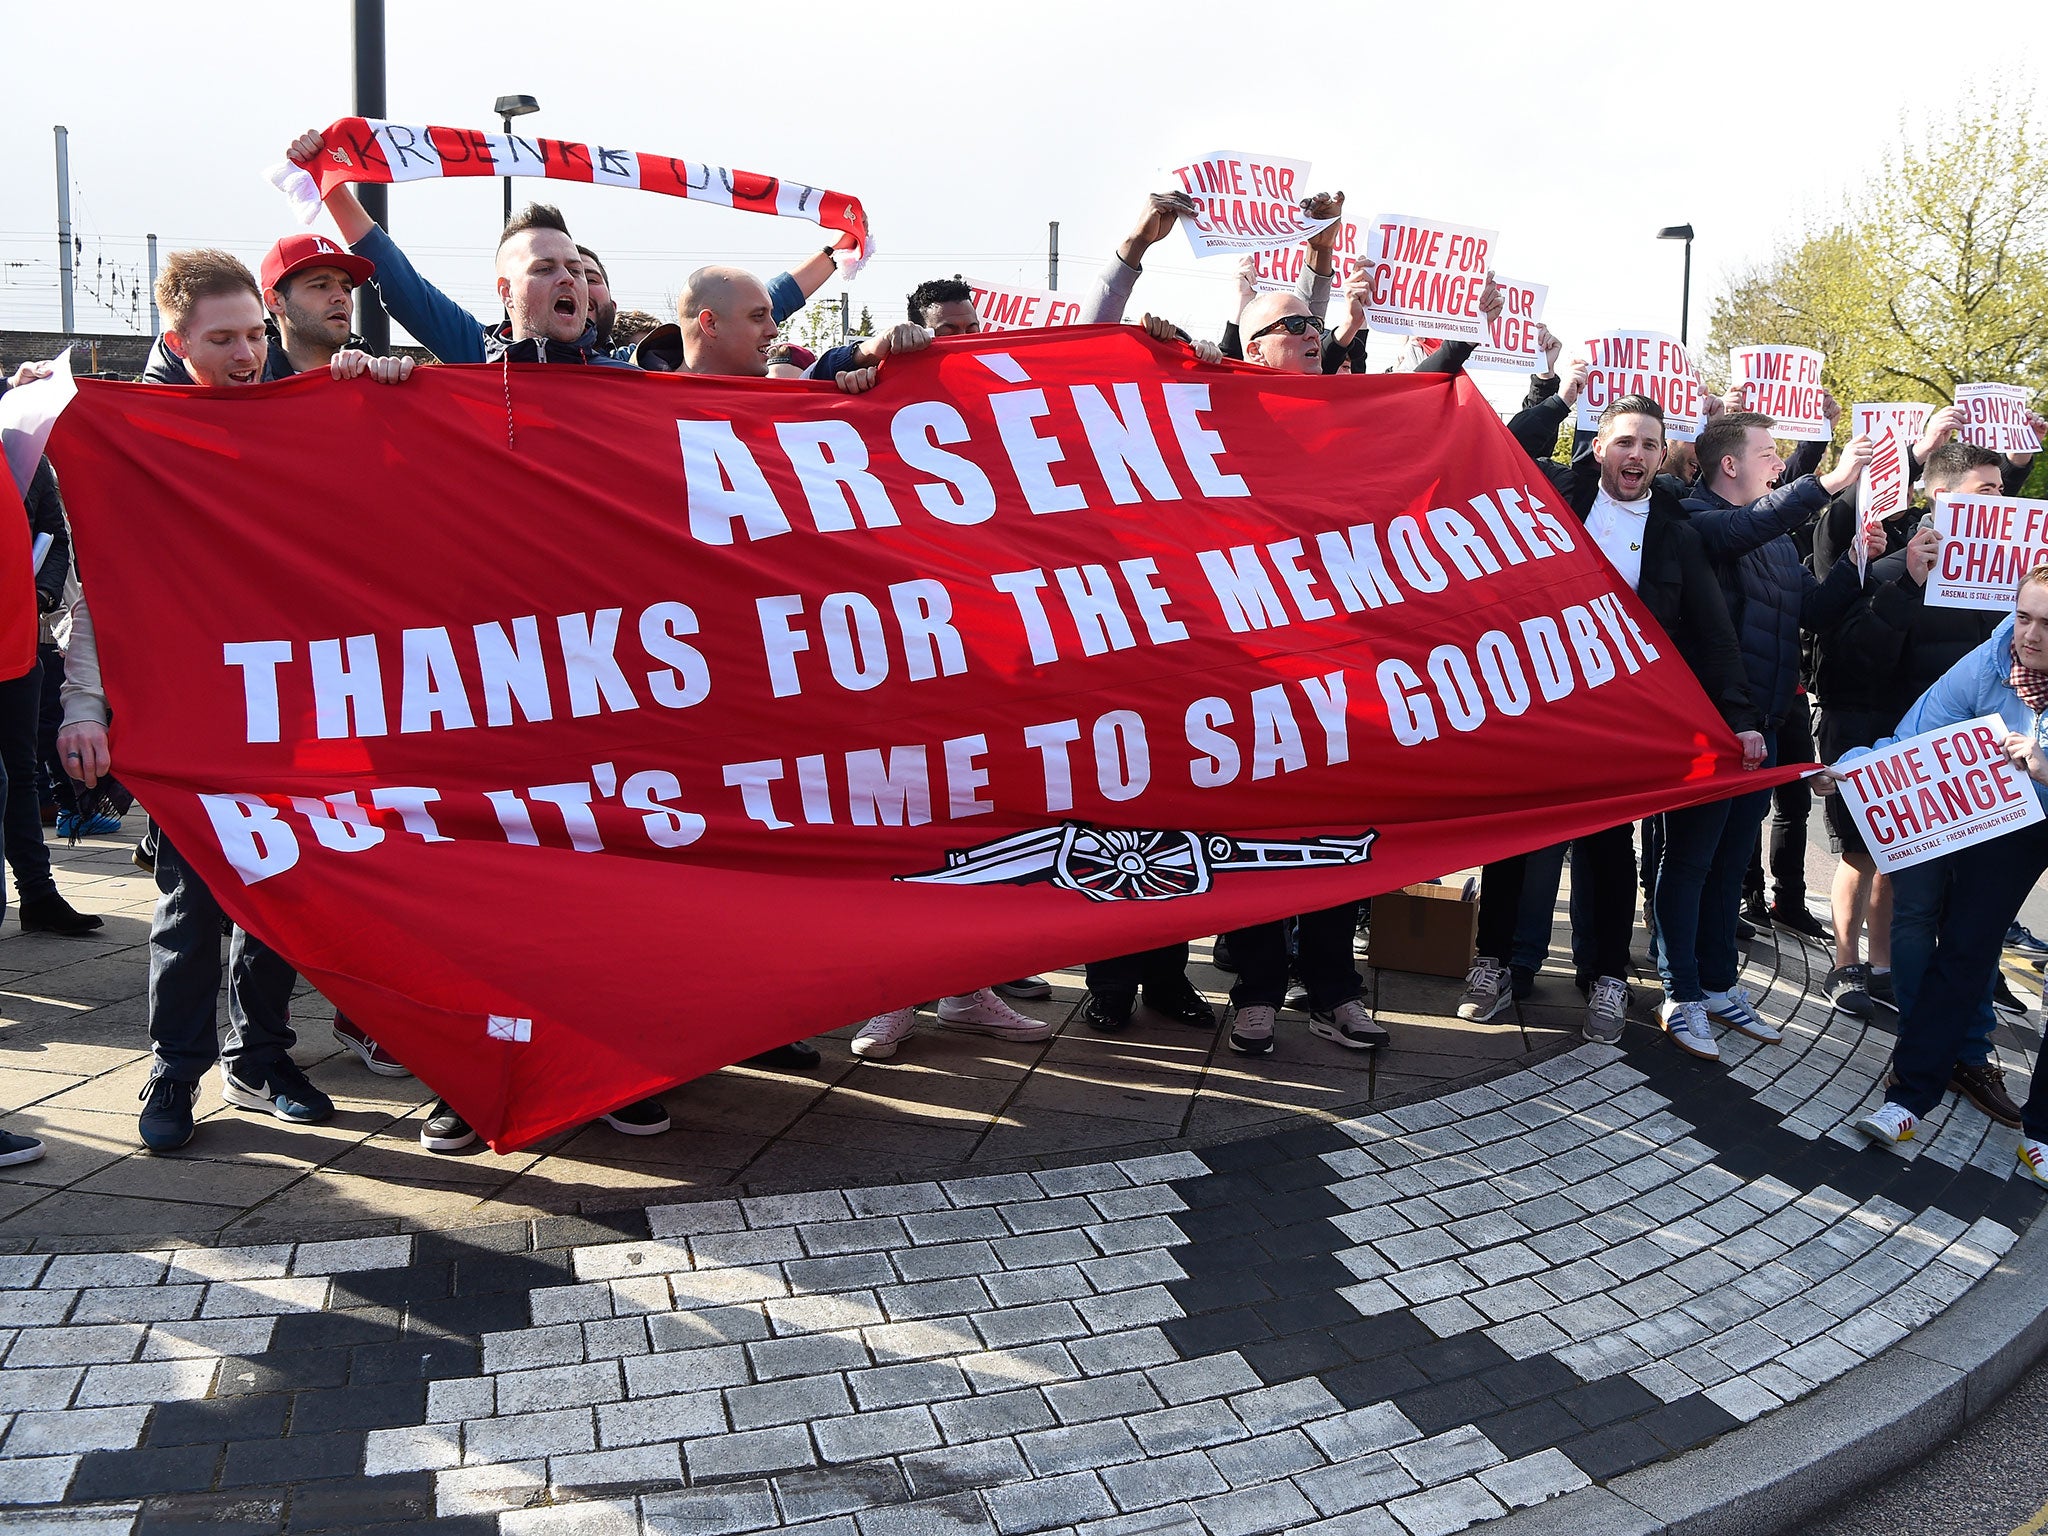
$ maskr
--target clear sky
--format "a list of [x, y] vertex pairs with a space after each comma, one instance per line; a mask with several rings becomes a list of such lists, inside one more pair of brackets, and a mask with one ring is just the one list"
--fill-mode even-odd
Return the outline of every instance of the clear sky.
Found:
[[[388, 0], [390, 118], [485, 128], [501, 92], [536, 96], [531, 131], [782, 175], [857, 194], [868, 208], [880, 252], [850, 290], [881, 322], [902, 318], [905, 293], [922, 278], [950, 273], [1043, 286], [1048, 220], [1061, 222], [1060, 288], [1084, 288], [1169, 168], [1204, 150], [1235, 149], [1310, 159], [1314, 184], [1347, 192], [1351, 215], [1404, 211], [1499, 230], [1499, 270], [1550, 285], [1549, 323], [1569, 338], [1608, 328], [1679, 329], [1681, 248], [1652, 238], [1662, 224], [1695, 225], [1692, 338], [1703, 341], [1715, 289], [1875, 167], [1902, 127], [1952, 110], [1954, 78], [2030, 89], [2048, 63], [2048, 7], [2037, 0], [1977, 0], [1936, 36], [1922, 36], [1914, 8], [1731, 1], [1709, 7], [1582, 0], [1564, 8], [1454, 1], [1264, 7], [1193, 0], [1044, 0], [1028, 5], [610, 3], [588, 6]], [[78, 6], [0, 0], [0, 49], [9, 63], [0, 171], [0, 328], [56, 328], [54, 123], [68, 126], [81, 261], [80, 329], [136, 329], [132, 295], [150, 230], [169, 248], [218, 243], [254, 260], [290, 224], [284, 201], [260, 177], [296, 132], [351, 113], [351, 9], [345, 0], [213, 0], [180, 8], [113, 0]], [[605, 256], [622, 304], [670, 314], [683, 273], [712, 258], [775, 271], [824, 243], [814, 226], [648, 195], [527, 180], [515, 193], [548, 190], [581, 240]], [[476, 311], [487, 312], [499, 182], [428, 182], [392, 189], [392, 231], [427, 274]], [[1179, 234], [1155, 250], [1134, 302], [1214, 337], [1234, 302], [1231, 260], [1196, 262]], [[1392, 338], [1373, 342], [1374, 367], [1391, 360]]]

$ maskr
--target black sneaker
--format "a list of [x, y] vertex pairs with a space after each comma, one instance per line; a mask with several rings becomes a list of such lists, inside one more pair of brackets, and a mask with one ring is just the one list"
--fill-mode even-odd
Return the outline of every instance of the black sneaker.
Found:
[[1894, 1012], [1898, 1011], [1892, 974], [1889, 970], [1880, 973], [1872, 970], [1866, 978], [1866, 989], [1873, 1002]]
[[1211, 964], [1217, 969], [1232, 974], [1237, 973], [1238, 968], [1228, 946], [1226, 936], [1219, 935], [1215, 938], [1212, 948]]
[[1802, 904], [1794, 905], [1774, 901], [1769, 910], [1770, 919], [1776, 926], [1817, 942], [1831, 942], [1831, 932]]
[[0, 1130], [0, 1166], [13, 1166], [27, 1164], [41, 1159], [45, 1154], [45, 1145], [38, 1138]]
[[423, 1149], [437, 1153], [451, 1153], [470, 1146], [478, 1139], [475, 1130], [443, 1100], [437, 1099], [421, 1127], [419, 1138]]
[[1309, 995], [1304, 987], [1296, 985], [1289, 988], [1284, 1000], [1284, 1006], [1287, 1011], [1302, 1013], [1311, 1012]]
[[20, 928], [25, 932], [46, 932], [69, 937], [83, 936], [103, 927], [103, 919], [98, 915], [79, 913], [60, 894], [54, 891], [19, 904]]
[[813, 1070], [823, 1059], [817, 1049], [806, 1041], [796, 1041], [746, 1058], [744, 1064], [772, 1071], [799, 1072]]
[[668, 1131], [672, 1124], [669, 1114], [658, 1099], [649, 1098], [625, 1105], [603, 1115], [604, 1122], [620, 1133], [633, 1136], [654, 1136]]
[[1091, 991], [1084, 996], [1078, 1015], [1079, 1020], [1093, 1030], [1105, 1033], [1122, 1032], [1130, 1024], [1135, 998], [1106, 998]]
[[1867, 967], [1858, 964], [1834, 968], [1828, 974], [1823, 987], [1833, 1008], [1855, 1018], [1868, 1019], [1874, 1015], [1875, 1006], [1867, 989], [1868, 973]]
[[193, 1103], [197, 1092], [196, 1085], [178, 1080], [160, 1072], [151, 1077], [138, 1095], [144, 1104], [138, 1119], [138, 1132], [145, 1147], [153, 1153], [174, 1151], [188, 1144], [194, 1135]]
[[1043, 977], [1034, 975], [1010, 981], [995, 983], [992, 989], [1001, 996], [1016, 1000], [1044, 1000], [1052, 997], [1052, 987]]
[[1214, 1007], [1199, 994], [1184, 975], [1158, 989], [1147, 986], [1144, 991], [1144, 1002], [1149, 1011], [1168, 1020], [1196, 1027], [1213, 1029], [1219, 1021]]
[[1760, 890], [1745, 892], [1740, 909], [1740, 917], [1758, 927], [1768, 927], [1772, 920], [1770, 909], [1764, 893]]
[[1332, 1011], [1311, 1011], [1309, 1031], [1315, 1035], [1351, 1049], [1382, 1049], [1390, 1044], [1390, 1035], [1375, 1019], [1360, 999], [1353, 999], [1340, 1004]]
[[335, 1109], [330, 1097], [310, 1083], [301, 1069], [287, 1056], [268, 1066], [261, 1081], [253, 1082], [238, 1077], [234, 1071], [222, 1065], [223, 1099], [231, 1105], [268, 1112], [278, 1119], [295, 1124], [318, 1124], [330, 1119]]
[[1753, 941], [1760, 929], [1743, 918], [1738, 917], [1735, 926], [1735, 935], [1739, 943], [1748, 943]]
[[1533, 968], [1511, 964], [1509, 968], [1511, 997], [1516, 1001], [1524, 1000], [1532, 995], [1536, 973]]

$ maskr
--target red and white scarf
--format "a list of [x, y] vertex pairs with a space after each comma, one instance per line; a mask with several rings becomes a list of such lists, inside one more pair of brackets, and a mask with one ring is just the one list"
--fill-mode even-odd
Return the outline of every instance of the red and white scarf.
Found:
[[648, 191], [760, 213], [804, 219], [840, 233], [838, 260], [843, 275], [852, 276], [873, 252], [866, 215], [859, 200], [849, 195], [761, 174], [714, 167], [675, 158], [566, 141], [437, 126], [409, 125], [352, 117], [339, 120], [324, 130], [322, 150], [311, 165], [286, 164], [273, 168], [268, 177], [290, 197], [302, 222], [312, 224], [325, 194], [342, 183], [393, 183], [446, 177], [531, 176]]
[[2008, 681], [2018, 696], [2027, 707], [2039, 714], [2048, 709], [2048, 672], [2036, 671], [2026, 667], [2015, 658]]

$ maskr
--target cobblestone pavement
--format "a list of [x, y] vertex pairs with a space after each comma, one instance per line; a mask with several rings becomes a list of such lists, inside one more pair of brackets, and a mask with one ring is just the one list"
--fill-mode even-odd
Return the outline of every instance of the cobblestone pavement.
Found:
[[[1765, 1047], [1728, 1035], [1722, 1067], [1693, 1062], [1639, 1023], [1619, 1048], [1585, 1044], [1434, 1098], [1163, 1153], [1070, 1157], [1063, 1166], [647, 1204], [643, 1208], [338, 1239], [0, 1254], [0, 1497], [9, 1531], [397, 1531], [711, 1536], [799, 1526], [818, 1536], [1265, 1536], [1436, 1536], [1687, 1450], [1852, 1370], [1939, 1313], [1991, 1269], [2039, 1207], [2039, 1190], [2011, 1182], [2014, 1136], [1957, 1103], [1930, 1117], [1906, 1155], [1866, 1148], [1845, 1122], [1874, 1097], [1891, 1037], [1832, 1013], [1812, 994], [1820, 956], [1785, 938], [1755, 945], [1748, 978], [1787, 1041]], [[2010, 1066], [2032, 1061], [2032, 1030], [2002, 1040]]]
[[[52, 1152], [42, 1163], [0, 1171], [0, 1238], [73, 1246], [89, 1236], [261, 1241], [425, 1225], [468, 1224], [690, 1198], [693, 1194], [814, 1187], [846, 1178], [850, 1155], [864, 1180], [958, 1171], [1016, 1171], [1081, 1155], [1128, 1156], [1309, 1116], [1329, 1118], [1463, 1085], [1576, 1039], [1582, 1009], [1567, 981], [1551, 981], [1513, 1023], [1461, 1024], [1446, 1003], [1456, 987], [1435, 978], [1368, 973], [1375, 1005], [1398, 1037], [1387, 1053], [1353, 1052], [1309, 1036], [1299, 1014], [1284, 1019], [1279, 1052], [1256, 1063], [1230, 1053], [1219, 1037], [1141, 1015], [1130, 1032], [1112, 1037], [1065, 1025], [1082, 993], [1079, 971], [1052, 972], [1053, 999], [1014, 1005], [1062, 1028], [1042, 1045], [1015, 1045], [926, 1025], [888, 1061], [860, 1062], [847, 1048], [852, 1022], [821, 1020], [822, 1068], [798, 1077], [732, 1068], [663, 1095], [677, 1128], [659, 1137], [624, 1137], [601, 1123], [551, 1138], [519, 1154], [435, 1156], [418, 1147], [419, 1115], [433, 1095], [417, 1081], [372, 1076], [329, 1035], [330, 1006], [311, 992], [297, 1000], [298, 1059], [340, 1108], [325, 1126], [292, 1129], [224, 1106], [211, 1089], [200, 1098], [201, 1134], [177, 1159], [149, 1158], [134, 1139], [135, 1098], [149, 1071], [145, 1030], [146, 935], [155, 886], [130, 861], [130, 843], [106, 840], [59, 852], [61, 883], [73, 902], [108, 919], [103, 936], [81, 941], [7, 931], [0, 941], [0, 1123], [44, 1137]], [[1220, 1002], [1230, 978], [1198, 963], [1195, 978]]]

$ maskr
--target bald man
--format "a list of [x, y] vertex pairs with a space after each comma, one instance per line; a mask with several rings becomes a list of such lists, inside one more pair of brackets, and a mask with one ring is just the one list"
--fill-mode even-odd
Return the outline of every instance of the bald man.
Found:
[[[1237, 1054], [1264, 1055], [1274, 1051], [1276, 1015], [1286, 1004], [1290, 966], [1304, 983], [1311, 1034], [1351, 1050], [1379, 1050], [1391, 1043], [1388, 1031], [1378, 1023], [1364, 1001], [1363, 982], [1352, 955], [1359, 905], [1352, 902], [1298, 916], [1291, 962], [1285, 923], [1271, 922], [1242, 927], [1223, 936], [1239, 973], [1230, 993], [1233, 1007], [1229, 1045]], [[1245, 305], [1237, 321], [1246, 362], [1284, 372], [1319, 376], [1323, 372], [1324, 324], [1298, 292], [1259, 293]], [[1440, 347], [1423, 365], [1431, 371], [1457, 372], [1473, 348], [1469, 342]], [[1363, 325], [1364, 283], [1356, 276], [1344, 289], [1356, 319]], [[1501, 297], [1490, 275], [1481, 299], [1481, 309], [1491, 318], [1501, 309]]]
[[[505, 226], [497, 246], [494, 280], [505, 318], [487, 325], [422, 277], [388, 234], [367, 215], [350, 186], [341, 183], [324, 195], [325, 206], [351, 251], [376, 263], [374, 285], [389, 314], [437, 358], [448, 364], [509, 361], [624, 366], [600, 350], [585, 272], [585, 259], [556, 208], [531, 203]], [[305, 166], [321, 153], [322, 135], [315, 129], [300, 136], [288, 149], [289, 158]]]

